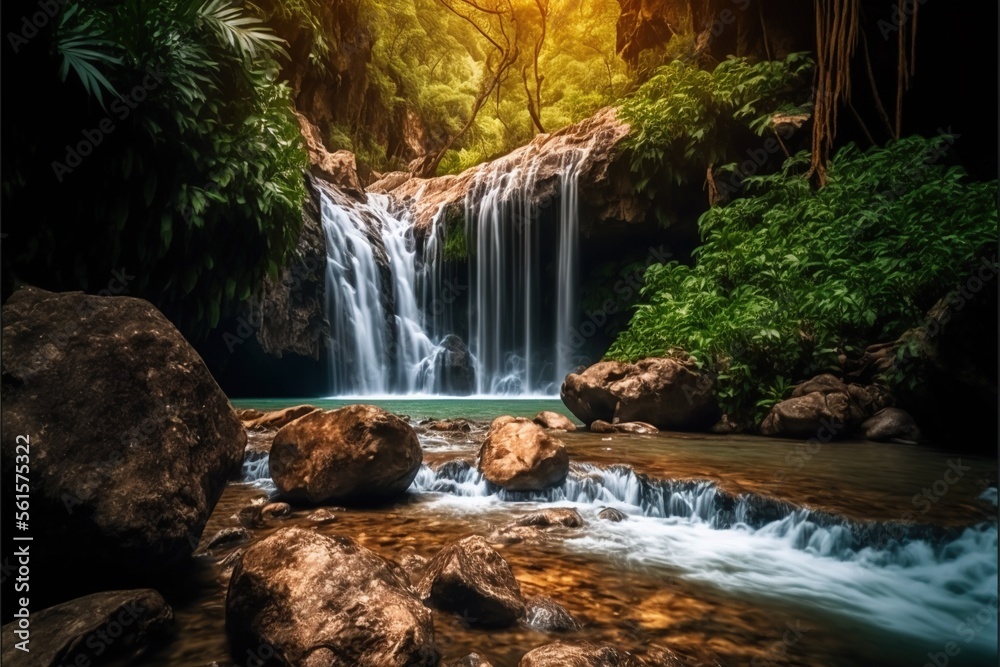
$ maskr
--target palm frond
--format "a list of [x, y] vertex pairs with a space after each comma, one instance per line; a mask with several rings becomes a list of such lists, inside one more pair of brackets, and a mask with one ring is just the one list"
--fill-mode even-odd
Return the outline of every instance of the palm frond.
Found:
[[120, 58], [112, 55], [116, 46], [113, 42], [94, 36], [100, 32], [95, 28], [93, 17], [75, 25], [73, 20], [79, 16], [80, 5], [74, 3], [61, 16], [55, 48], [62, 59], [60, 70], [60, 78], [65, 81], [71, 69], [76, 74], [88, 95], [95, 98], [104, 109], [104, 92], [119, 96], [114, 87], [99, 69], [98, 64], [118, 65], [122, 62]]
[[277, 49], [286, 42], [275, 35], [255, 18], [244, 16], [241, 8], [230, 3], [230, 0], [208, 0], [199, 11], [200, 18], [216, 32], [222, 42], [227, 43], [245, 57], [254, 58], [261, 52], [269, 52]]

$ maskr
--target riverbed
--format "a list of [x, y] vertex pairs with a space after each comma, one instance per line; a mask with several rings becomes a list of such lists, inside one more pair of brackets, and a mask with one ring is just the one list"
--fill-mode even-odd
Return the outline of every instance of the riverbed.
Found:
[[[487, 485], [475, 471], [475, 457], [490, 418], [503, 414], [530, 416], [545, 408], [567, 413], [559, 400], [364, 400], [411, 419], [424, 449], [424, 465], [406, 496], [386, 507], [333, 509], [336, 521], [320, 525], [305, 518], [316, 508], [296, 508], [291, 516], [253, 531], [255, 541], [284, 526], [305, 525], [323, 533], [348, 535], [379, 554], [406, 564], [432, 558], [444, 544], [475, 533], [488, 536], [513, 519], [540, 507], [574, 507], [586, 521], [585, 527], [546, 529], [518, 543], [494, 543], [511, 565], [525, 595], [547, 595], [563, 605], [583, 627], [578, 631], [556, 636], [521, 627], [504, 630], [479, 630], [450, 615], [434, 612], [435, 633], [445, 665], [475, 650], [500, 667], [513, 667], [527, 650], [558, 639], [601, 641], [641, 654], [651, 643], [672, 648], [695, 665], [920, 666], [947, 647], [959, 649], [948, 665], [995, 665], [997, 660], [997, 580], [996, 461], [940, 451], [924, 446], [847, 441], [822, 444], [751, 437], [669, 433], [655, 435], [560, 433], [571, 455], [571, 474], [563, 486], [541, 494], [508, 494]], [[174, 603], [178, 638], [148, 658], [152, 665], [246, 665], [248, 656], [230, 656], [225, 640], [224, 601], [231, 566], [226, 551], [200, 557], [195, 591]], [[273, 494], [264, 456], [257, 453], [244, 466], [243, 478], [229, 485], [206, 527], [203, 542], [223, 528], [239, 525], [234, 515], [253, 500]], [[439, 432], [422, 429], [421, 420], [446, 417], [474, 420], [471, 431]], [[273, 409], [295, 403], [290, 401], [244, 400], [235, 406]], [[607, 506], [629, 515], [616, 524], [596, 517]], [[323, 399], [302, 401], [330, 409], [353, 401]], [[253, 435], [258, 450], [272, 434]]]

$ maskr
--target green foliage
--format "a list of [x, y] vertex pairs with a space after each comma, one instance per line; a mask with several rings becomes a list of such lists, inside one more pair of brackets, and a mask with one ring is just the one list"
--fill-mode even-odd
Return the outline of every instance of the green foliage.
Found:
[[802, 53], [788, 55], [783, 61], [763, 61], [752, 64], [741, 58], [731, 58], [721, 63], [710, 73], [682, 60], [675, 60], [660, 68], [621, 106], [620, 117], [632, 126], [626, 145], [632, 152], [632, 171], [638, 175], [637, 189], [653, 195], [661, 184], [682, 183], [690, 172], [703, 173], [709, 165], [716, 165], [733, 160], [734, 138], [748, 130], [759, 136], [767, 130], [770, 117], [777, 112], [799, 112], [801, 108], [793, 105], [792, 100], [803, 88], [814, 63]]
[[463, 212], [457, 207], [451, 207], [446, 211], [445, 226], [445, 237], [443, 249], [444, 259], [462, 261], [468, 259], [469, 253]]
[[[43, 172], [17, 179], [18, 172], [31, 173], [25, 165], [5, 174], [5, 187], [20, 180], [24, 188], [4, 188], [15, 209], [31, 206], [36, 224], [14, 259], [19, 276], [40, 284], [98, 290], [107, 285], [112, 271], [124, 266], [134, 278], [127, 291], [152, 299], [189, 333], [202, 334], [258, 289], [265, 274], [274, 275], [296, 244], [301, 222], [305, 157], [287, 86], [277, 83], [277, 38], [226, 0], [166, 0], [162, 2], [77, 0], [66, 5], [54, 38], [54, 52], [62, 57], [61, 72], [77, 71], [79, 82], [69, 79], [43, 94], [73, 106], [62, 135], [37, 135], [30, 140], [49, 142], [20, 149], [18, 153], [56, 158]], [[64, 165], [64, 145], [77, 146], [83, 130], [103, 124], [113, 128], [84, 157], [80, 166]], [[87, 104], [92, 99], [100, 104], [111, 96], [106, 111]], [[39, 193], [55, 188], [56, 196], [42, 197]]]
[[754, 195], [707, 211], [699, 222], [703, 241], [692, 267], [674, 262], [654, 265], [646, 271], [642, 299], [629, 325], [607, 353], [609, 358], [628, 360], [667, 354], [689, 356], [717, 377], [717, 396], [728, 413], [760, 420], [772, 403], [786, 395], [791, 381], [836, 368], [838, 354], [857, 355], [869, 344], [893, 340], [919, 323], [929, 306], [963, 279], [975, 258], [997, 242], [996, 183], [968, 183], [961, 169], [937, 163], [951, 137], [912, 137], [864, 152], [851, 145], [840, 150], [830, 164], [828, 186], [815, 192], [802, 175], [810, 161], [805, 153], [788, 160], [782, 173], [746, 179]]

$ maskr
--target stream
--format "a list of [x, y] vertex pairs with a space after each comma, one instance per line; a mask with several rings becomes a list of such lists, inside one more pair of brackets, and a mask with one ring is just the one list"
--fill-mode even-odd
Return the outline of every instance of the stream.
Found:
[[[435, 633], [445, 664], [477, 651], [501, 667], [513, 667], [529, 649], [561, 638], [605, 642], [640, 654], [650, 643], [670, 647], [697, 665], [924, 665], [936, 653], [950, 665], [995, 665], [997, 652], [997, 501], [995, 461], [915, 446], [848, 441], [819, 445], [755, 437], [668, 433], [655, 435], [560, 433], [571, 455], [571, 472], [563, 486], [541, 493], [507, 493], [487, 485], [475, 469], [475, 458], [489, 419], [500, 414], [531, 415], [544, 408], [565, 412], [558, 400], [495, 401], [458, 399], [374, 401], [387, 410], [407, 415], [418, 431], [425, 462], [405, 497], [388, 507], [333, 509], [336, 521], [320, 525], [306, 519], [314, 508], [296, 508], [290, 518], [269, 521], [265, 528], [252, 531], [254, 541], [290, 525], [310, 526], [323, 533], [349, 535], [367, 547], [404, 565], [433, 557], [444, 544], [475, 533], [489, 536], [507, 522], [541, 507], [574, 507], [586, 521], [585, 527], [540, 529], [519, 542], [492, 541], [511, 565], [525, 595], [547, 595], [563, 605], [583, 628], [557, 636], [522, 627], [500, 630], [469, 629], [457, 616], [434, 612]], [[173, 601], [179, 638], [148, 658], [152, 665], [204, 664], [247, 665], [245, 657], [229, 656], [224, 629], [224, 605], [233, 549], [199, 557], [196, 589], [182, 601]], [[252, 434], [242, 479], [229, 484], [204, 531], [203, 543], [220, 529], [239, 525], [234, 515], [253, 500], [273, 493], [265, 452], [272, 434]], [[470, 432], [436, 432], [420, 427], [420, 420], [445, 417], [476, 419]], [[293, 403], [288, 401], [243, 400], [236, 406], [272, 409]], [[605, 506], [623, 511], [629, 518], [616, 524], [596, 517]], [[346, 401], [312, 401], [327, 409]]]

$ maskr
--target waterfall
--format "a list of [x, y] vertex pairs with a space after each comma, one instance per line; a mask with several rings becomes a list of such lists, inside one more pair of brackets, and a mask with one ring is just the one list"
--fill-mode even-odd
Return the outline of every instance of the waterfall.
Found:
[[[368, 194], [364, 204], [334, 192], [322, 196], [322, 219], [328, 254], [326, 286], [331, 339], [329, 348], [331, 386], [333, 395], [366, 396], [399, 394], [554, 395], [574, 363], [571, 337], [578, 318], [579, 286], [579, 175], [588, 151], [577, 148], [563, 152], [558, 169], [548, 169], [545, 184], [537, 181], [544, 154], [535, 149], [475, 173], [464, 200], [464, 231], [468, 256], [464, 262], [444, 256], [449, 232], [445, 205], [440, 208], [418, 253], [412, 222], [406, 209], [396, 209], [387, 195]], [[558, 199], [558, 206], [538, 207], [539, 189], [545, 189]]]
[[339, 395], [376, 395], [392, 393], [412, 393], [433, 388], [418, 386], [422, 362], [432, 354], [435, 347], [425, 331], [423, 314], [417, 302], [415, 284], [418, 270], [410, 222], [390, 213], [388, 196], [370, 194], [367, 203], [336, 201], [323, 194], [321, 210], [327, 251], [326, 293], [331, 336], [329, 349], [332, 393]]

